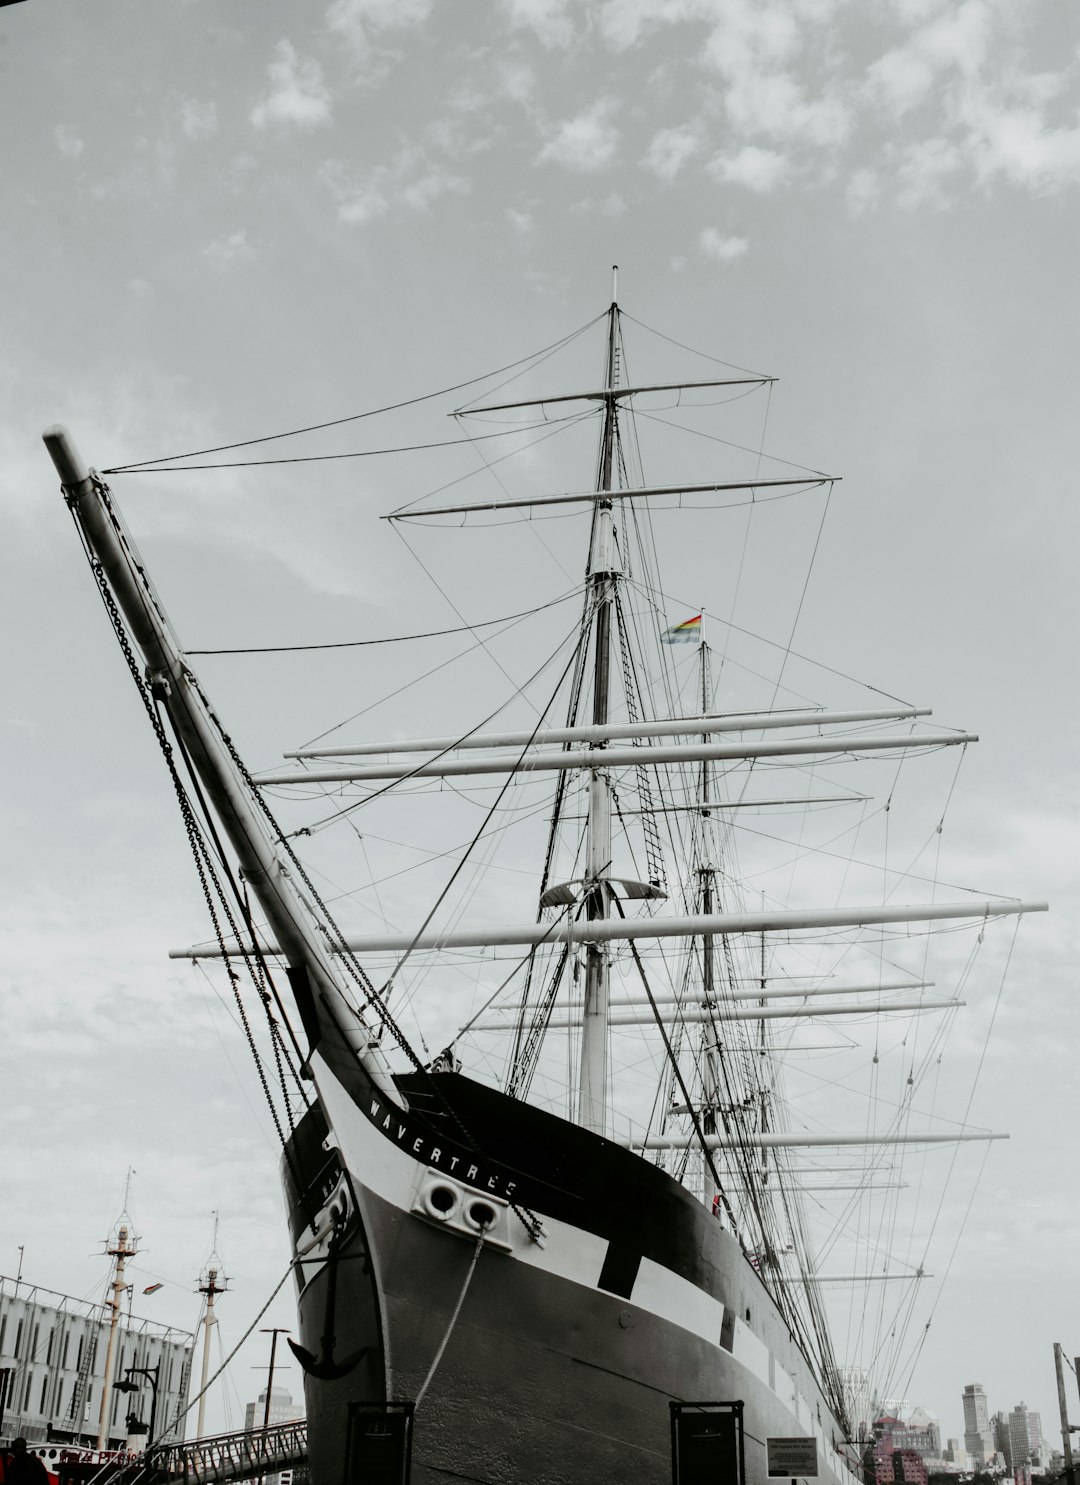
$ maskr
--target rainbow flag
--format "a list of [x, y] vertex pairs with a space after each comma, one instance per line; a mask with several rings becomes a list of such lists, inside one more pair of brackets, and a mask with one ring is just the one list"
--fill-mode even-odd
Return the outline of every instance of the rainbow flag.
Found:
[[689, 643], [698, 643], [701, 637], [702, 629], [702, 615], [699, 614], [668, 630], [662, 636], [663, 642], [668, 644]]

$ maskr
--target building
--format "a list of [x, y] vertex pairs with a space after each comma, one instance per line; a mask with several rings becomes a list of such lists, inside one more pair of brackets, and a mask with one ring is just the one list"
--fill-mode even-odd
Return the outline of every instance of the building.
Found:
[[990, 1459], [996, 1451], [990, 1425], [986, 1393], [981, 1384], [973, 1383], [964, 1387], [962, 1396], [965, 1428], [964, 1437], [965, 1448], [975, 1469]]
[[[108, 1306], [67, 1296], [0, 1275], [0, 1433], [8, 1438], [21, 1435], [31, 1442], [95, 1443], [98, 1435], [111, 1316]], [[128, 1368], [157, 1369], [156, 1430], [160, 1437], [183, 1438], [183, 1419], [170, 1429], [169, 1420], [177, 1420], [187, 1395], [194, 1338], [192, 1334], [137, 1318], [121, 1318], [118, 1323], [112, 1380], [122, 1380]], [[107, 1423], [108, 1448], [122, 1448], [128, 1436], [128, 1414], [150, 1419], [151, 1389], [147, 1378], [135, 1376], [141, 1391], [127, 1394], [113, 1390]]]
[[[294, 1403], [290, 1393], [283, 1388], [273, 1387], [270, 1392], [270, 1405], [268, 1418], [266, 1412], [266, 1390], [260, 1393], [257, 1401], [246, 1404], [244, 1429], [248, 1432], [254, 1432], [266, 1426], [301, 1420], [305, 1417], [303, 1404]], [[264, 1485], [292, 1485], [294, 1473], [290, 1470], [265, 1477]]]
[[837, 1372], [842, 1389], [852, 1438], [861, 1441], [868, 1439], [871, 1435], [874, 1412], [868, 1375], [861, 1368], [842, 1368]]
[[892, 1430], [893, 1444], [894, 1449], [915, 1451], [924, 1459], [937, 1459], [941, 1457], [941, 1441], [939, 1424], [934, 1416], [919, 1406], [909, 1410], [904, 1421], [896, 1423]]
[[252, 1432], [264, 1427], [264, 1423], [271, 1426], [281, 1423], [301, 1420], [305, 1417], [303, 1403], [294, 1403], [289, 1391], [279, 1387], [272, 1387], [270, 1394], [269, 1416], [266, 1415], [266, 1391], [261, 1392], [257, 1401], [246, 1404], [244, 1427], [245, 1431]]
[[941, 1453], [944, 1460], [956, 1466], [960, 1471], [967, 1471], [970, 1467], [967, 1451], [962, 1447], [959, 1439], [949, 1438], [946, 1446]]
[[1041, 1463], [1043, 1448], [1040, 1414], [1027, 1409], [1022, 1400], [1006, 1417], [1007, 1447], [1004, 1452], [1008, 1466], [1014, 1473], [1023, 1467]]

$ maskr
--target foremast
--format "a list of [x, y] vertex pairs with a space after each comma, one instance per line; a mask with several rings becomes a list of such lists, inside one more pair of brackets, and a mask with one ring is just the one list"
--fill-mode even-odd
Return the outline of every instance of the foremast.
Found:
[[[617, 432], [617, 400], [615, 396], [619, 312], [613, 280], [613, 299], [609, 310], [605, 379], [605, 396], [587, 585], [594, 632], [594, 656], [592, 724], [601, 728], [609, 721], [610, 699], [611, 619], [617, 576], [612, 490]], [[607, 1060], [610, 952], [607, 943], [590, 942], [585, 949], [585, 988], [578, 1099], [578, 1121], [586, 1128], [604, 1136], [607, 1123]], [[606, 920], [610, 910], [609, 876], [612, 852], [610, 775], [605, 767], [590, 769], [587, 832], [585, 910], [588, 921]]]

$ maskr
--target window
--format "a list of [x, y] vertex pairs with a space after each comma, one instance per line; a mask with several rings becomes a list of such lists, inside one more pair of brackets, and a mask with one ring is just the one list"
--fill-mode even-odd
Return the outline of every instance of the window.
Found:
[[17, 1358], [19, 1358], [24, 1326], [24, 1322], [21, 1318], [18, 1323], [14, 1348], [13, 1355]]
[[55, 1334], [55, 1330], [50, 1327], [47, 1344], [46, 1355], [46, 1365], [52, 1365]]
[[49, 1376], [47, 1371], [42, 1379], [41, 1395], [40, 1400], [39, 1411], [43, 1416], [46, 1411], [46, 1404]]

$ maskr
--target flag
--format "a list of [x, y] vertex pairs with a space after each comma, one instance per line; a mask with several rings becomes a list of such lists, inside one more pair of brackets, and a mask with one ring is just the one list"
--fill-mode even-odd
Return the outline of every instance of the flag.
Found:
[[154, 1293], [164, 1287], [163, 1282], [158, 1282], [146, 1287], [142, 1292], [145, 1295], [149, 1295]]
[[668, 644], [687, 643], [696, 643], [700, 640], [702, 628], [702, 615], [699, 614], [668, 630], [662, 636], [663, 642]]

